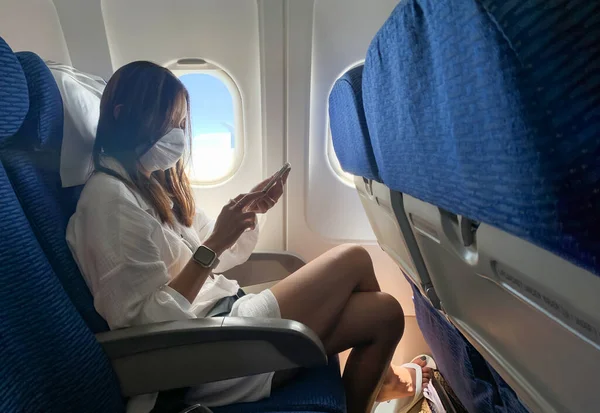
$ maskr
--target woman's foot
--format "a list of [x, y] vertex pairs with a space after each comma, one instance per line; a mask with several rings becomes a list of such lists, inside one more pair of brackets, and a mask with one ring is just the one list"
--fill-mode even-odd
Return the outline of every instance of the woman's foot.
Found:
[[[380, 391], [376, 399], [377, 402], [385, 402], [391, 400], [412, 396], [415, 394], [416, 371], [414, 369], [391, 365], [385, 379]], [[433, 374], [432, 368], [424, 367], [427, 363], [426, 359], [418, 357], [410, 362], [421, 366], [423, 378], [423, 389], [427, 386]]]

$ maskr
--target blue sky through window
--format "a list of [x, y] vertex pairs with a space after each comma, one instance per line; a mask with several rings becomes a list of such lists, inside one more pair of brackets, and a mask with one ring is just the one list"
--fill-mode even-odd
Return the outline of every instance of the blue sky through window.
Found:
[[234, 110], [232, 97], [226, 85], [219, 79], [211, 75], [204, 73], [192, 73], [180, 76], [179, 79], [187, 89], [190, 95], [191, 105], [192, 129], [192, 136], [197, 139], [203, 135], [219, 133], [230, 133], [232, 136], [231, 141], [232, 149], [236, 143], [233, 138], [234, 130]]
[[233, 166], [235, 154], [235, 129], [234, 106], [233, 98], [229, 90], [223, 81], [216, 77], [206, 73], [189, 73], [179, 77], [189, 92], [190, 97], [192, 132], [192, 154], [191, 177], [193, 181], [213, 181], [221, 179], [229, 174]]

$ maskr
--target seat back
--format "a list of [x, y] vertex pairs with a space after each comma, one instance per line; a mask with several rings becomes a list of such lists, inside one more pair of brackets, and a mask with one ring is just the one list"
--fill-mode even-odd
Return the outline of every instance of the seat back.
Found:
[[381, 183], [367, 128], [362, 99], [362, 82], [363, 66], [349, 71], [336, 82], [330, 95], [329, 105], [330, 119], [334, 149], [343, 169], [356, 175], [355, 183], [363, 205], [380, 245], [402, 268], [414, 290], [414, 300], [417, 319], [424, 336], [430, 347], [440, 370], [469, 411], [520, 412], [524, 409], [508, 385], [500, 378], [494, 379], [497, 375], [478, 352], [467, 342], [461, 334], [435, 307], [439, 305], [413, 233], [404, 210], [402, 193], [391, 191]]
[[485, 359], [446, 318], [443, 313], [435, 309], [412, 283], [416, 318], [419, 326], [435, 360], [439, 370], [468, 412], [521, 413], [529, 413], [522, 404], [511, 387], [499, 375], [496, 371]]
[[407, 219], [397, 221], [396, 216], [404, 216], [402, 198], [401, 194], [392, 194], [381, 182], [370, 139], [363, 106], [362, 89], [363, 64], [351, 69], [335, 82], [329, 97], [329, 117], [333, 146], [341, 166], [345, 171], [355, 175], [355, 184], [363, 206], [381, 248], [388, 253], [419, 288], [432, 299], [434, 306], [438, 303], [433, 291], [429, 277]]
[[329, 115], [333, 146], [337, 157], [344, 171], [369, 180], [381, 181], [372, 148], [364, 112], [362, 94], [362, 80], [364, 65], [358, 65], [348, 71], [336, 81], [329, 95]]
[[[375, 38], [367, 54], [363, 84], [365, 111], [376, 161], [383, 184], [404, 195], [404, 207], [437, 294], [448, 317], [512, 387], [531, 410], [541, 412], [593, 411], [598, 396], [576, 383], [594, 381], [600, 366], [600, 269], [600, 220], [596, 219], [600, 204], [599, 78], [593, 74], [600, 63], [599, 2], [573, 1], [566, 7], [563, 1], [428, 1], [412, 0], [400, 4]], [[566, 373], [576, 368], [578, 380]], [[575, 367], [574, 358], [586, 362]]]
[[66, 227], [69, 219], [75, 210], [81, 187], [62, 188], [60, 176], [60, 158], [63, 130], [63, 109], [61, 96], [52, 74], [40, 57], [30, 52], [18, 52], [16, 56], [24, 71], [30, 96], [30, 108], [24, 123], [15, 135], [6, 139], [0, 147], [0, 155], [8, 177], [20, 201], [26, 216], [45, 254], [72, 302], [94, 333], [108, 330], [107, 324], [94, 309], [92, 296], [72, 256], [65, 239]]
[[[0, 262], [0, 352], [0, 412], [98, 412], [123, 412], [124, 408], [118, 384], [109, 362], [92, 334], [65, 293], [32, 230], [9, 180], [2, 160], [0, 164]], [[21, 125], [29, 109], [28, 87], [19, 61], [4, 41], [0, 38], [0, 147], [4, 147]]]

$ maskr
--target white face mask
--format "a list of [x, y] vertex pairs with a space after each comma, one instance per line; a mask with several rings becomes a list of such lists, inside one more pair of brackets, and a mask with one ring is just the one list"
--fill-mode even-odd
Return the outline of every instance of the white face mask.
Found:
[[166, 170], [175, 166], [177, 162], [184, 154], [186, 145], [186, 140], [184, 131], [179, 128], [174, 128], [169, 132], [158, 140], [145, 154], [140, 157], [139, 161], [143, 168], [149, 172], [153, 172], [159, 170]]

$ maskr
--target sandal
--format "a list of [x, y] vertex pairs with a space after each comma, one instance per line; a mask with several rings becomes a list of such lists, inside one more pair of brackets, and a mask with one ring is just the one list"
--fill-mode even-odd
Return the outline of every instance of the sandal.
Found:
[[[372, 413], [407, 413], [423, 398], [422, 369], [420, 365], [413, 363], [406, 363], [400, 366], [402, 367], [415, 369], [416, 373], [415, 393], [413, 397], [405, 397], [398, 399], [391, 400], [387, 402], [376, 402], [372, 409]], [[429, 356], [424, 354], [416, 357], [417, 358], [422, 357], [426, 357], [426, 367], [436, 370], [437, 366], [434, 360]]]

